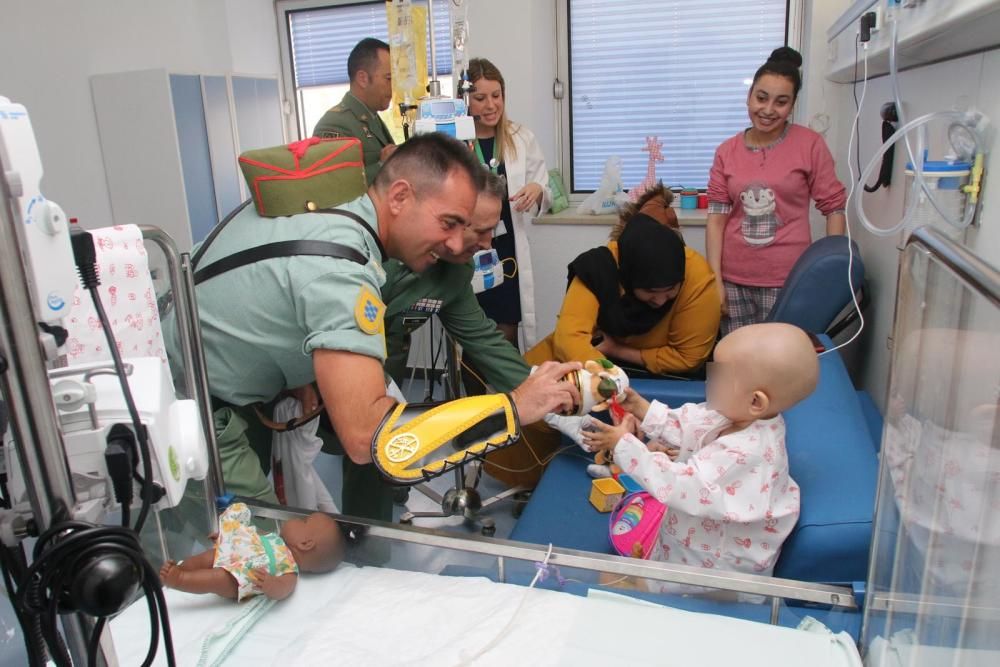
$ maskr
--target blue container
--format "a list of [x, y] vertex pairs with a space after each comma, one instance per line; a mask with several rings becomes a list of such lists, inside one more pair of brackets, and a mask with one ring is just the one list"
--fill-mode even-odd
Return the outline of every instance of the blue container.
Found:
[[681, 190], [680, 197], [680, 209], [697, 209], [698, 199], [698, 194], [697, 190], [686, 190]]
[[643, 490], [643, 487], [633, 478], [626, 474], [619, 474], [618, 481], [625, 490], [626, 494], [636, 493]]

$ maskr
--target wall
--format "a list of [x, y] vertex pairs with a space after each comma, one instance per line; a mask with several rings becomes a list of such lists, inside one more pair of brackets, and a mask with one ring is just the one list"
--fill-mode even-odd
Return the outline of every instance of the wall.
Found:
[[[934, 111], [973, 107], [978, 108], [995, 121], [1000, 118], [1000, 93], [995, 84], [1000, 78], [1000, 49], [909, 70], [900, 75], [900, 85], [906, 116], [910, 119]], [[863, 229], [852, 214], [852, 229], [861, 248], [874, 301], [867, 314], [867, 329], [860, 343], [863, 365], [861, 385], [870, 392], [881, 408], [885, 397], [890, 356], [889, 345], [895, 302], [900, 237], [881, 238]], [[1000, 157], [995, 150], [988, 156], [981, 214], [982, 227], [970, 229], [964, 242], [971, 250], [995, 266], [1000, 265], [1000, 228], [996, 221], [1000, 206], [1000, 181], [988, 177], [1000, 167]], [[877, 225], [891, 226], [903, 213], [905, 148], [900, 142], [896, 155], [892, 188], [863, 196], [865, 212]], [[890, 80], [886, 75], [869, 82], [860, 122], [861, 162], [863, 167], [881, 143], [878, 111], [881, 104], [892, 99]], [[839, 139], [834, 154], [842, 178], [847, 182], [847, 146], [854, 109], [849, 86], [841, 86], [844, 90], [842, 94], [842, 108], [836, 120]], [[943, 156], [945, 126], [932, 124], [931, 135], [932, 155]]]
[[[159, 68], [186, 73], [225, 73], [232, 70], [258, 74], [278, 72], [273, 14], [270, 0], [137, 0], [126, 2], [111, 0], [5, 0], [0, 25], [0, 94], [26, 106], [31, 116], [45, 170], [43, 191], [86, 226], [97, 227], [113, 222], [88, 78], [93, 74]], [[136, 160], [143, 158], [143, 147], [136, 146]]]

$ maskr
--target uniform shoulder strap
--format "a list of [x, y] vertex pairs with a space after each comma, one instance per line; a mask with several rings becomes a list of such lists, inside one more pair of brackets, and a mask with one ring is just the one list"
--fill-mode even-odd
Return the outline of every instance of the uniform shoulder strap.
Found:
[[[227, 256], [194, 273], [194, 281], [196, 285], [222, 274], [240, 267], [273, 258], [301, 255], [312, 256], [321, 256], [339, 259], [345, 259], [363, 265], [367, 263], [368, 258], [356, 249], [338, 243], [315, 240], [291, 240], [270, 243], [246, 249]], [[386, 252], [376, 233], [362, 217], [342, 209], [323, 209], [318, 212], [335, 214], [350, 218], [361, 225], [371, 237], [379, 249], [382, 261], [386, 261]], [[210, 234], [192, 259], [192, 266], [195, 266], [209, 246], [223, 229], [251, 200], [247, 200], [228, 215]]]

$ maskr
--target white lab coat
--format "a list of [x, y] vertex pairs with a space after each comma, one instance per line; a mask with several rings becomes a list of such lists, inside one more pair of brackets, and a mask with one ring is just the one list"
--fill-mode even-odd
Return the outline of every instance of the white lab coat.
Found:
[[509, 194], [513, 195], [530, 182], [538, 183], [542, 188], [542, 199], [539, 207], [522, 213], [511, 208], [513, 229], [506, 232], [514, 234], [515, 249], [520, 280], [521, 328], [525, 349], [530, 349], [537, 341], [537, 330], [532, 265], [529, 246], [528, 226], [540, 213], [549, 210], [552, 197], [548, 182], [548, 171], [542, 151], [533, 133], [526, 127], [512, 122], [510, 126], [517, 156], [505, 156], [505, 167]]

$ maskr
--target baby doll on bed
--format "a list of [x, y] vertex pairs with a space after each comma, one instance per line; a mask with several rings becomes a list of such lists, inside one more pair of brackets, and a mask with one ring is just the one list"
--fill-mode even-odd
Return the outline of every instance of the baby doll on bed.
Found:
[[193, 556], [179, 563], [168, 561], [161, 567], [160, 576], [165, 586], [187, 592], [200, 594], [211, 593], [240, 601], [253, 595], [262, 594], [271, 599], [280, 600], [289, 596], [295, 588], [298, 571], [319, 573], [331, 571], [341, 562], [343, 555], [343, 538], [337, 522], [327, 514], [316, 512], [306, 517], [283, 522], [280, 533], [259, 533], [252, 524], [250, 509], [244, 503], [234, 503], [221, 514], [215, 548]]
[[[818, 359], [807, 333], [788, 324], [768, 323], [743, 327], [726, 336], [717, 346], [707, 381], [707, 404], [686, 404], [675, 410], [655, 401], [650, 403], [630, 389], [622, 406], [629, 412], [616, 427], [595, 421], [582, 436], [585, 445], [593, 450], [613, 450], [614, 462], [667, 508], [650, 559], [747, 573], [771, 575], [781, 546], [797, 522], [800, 504], [799, 490], [789, 473], [785, 444], [785, 426], [781, 413], [811, 394], [818, 382]], [[641, 432], [652, 439], [649, 446], [635, 437]], [[666, 448], [677, 448], [674, 458], [662, 450]]]

